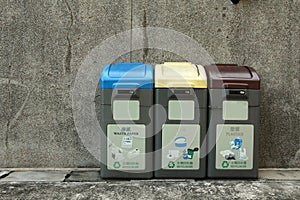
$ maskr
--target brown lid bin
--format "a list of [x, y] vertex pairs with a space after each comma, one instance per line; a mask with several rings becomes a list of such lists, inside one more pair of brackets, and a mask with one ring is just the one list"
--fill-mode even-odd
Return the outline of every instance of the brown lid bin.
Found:
[[208, 88], [211, 89], [243, 89], [241, 88], [250, 89], [260, 89], [260, 80], [258, 75], [255, 70], [251, 67], [243, 66], [239, 66], [235, 64], [213, 64], [211, 65], [205, 66], [205, 69], [207, 74]]

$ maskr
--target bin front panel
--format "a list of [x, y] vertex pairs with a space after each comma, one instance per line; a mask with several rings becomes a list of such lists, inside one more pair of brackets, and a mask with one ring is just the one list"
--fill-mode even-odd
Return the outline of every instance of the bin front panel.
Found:
[[216, 130], [216, 160], [215, 165], [216, 169], [226, 170], [235, 169], [239, 169], [252, 170], [253, 168], [254, 134], [254, 125], [234, 124], [218, 124]]
[[129, 124], [109, 124], [107, 128], [107, 163], [108, 169], [113, 170], [145, 170], [145, 164], [146, 142], [146, 132], [145, 125]]
[[175, 170], [198, 170], [200, 167], [200, 125], [190, 124], [164, 124], [162, 128], [162, 169]]

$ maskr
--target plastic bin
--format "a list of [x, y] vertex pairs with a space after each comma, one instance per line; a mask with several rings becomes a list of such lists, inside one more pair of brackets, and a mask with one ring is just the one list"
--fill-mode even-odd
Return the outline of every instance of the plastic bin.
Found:
[[207, 173], [208, 177], [217, 178], [258, 178], [258, 146], [259, 124], [259, 113], [260, 81], [256, 72], [253, 68], [244, 66], [232, 65], [218, 64], [216, 65], [205, 66], [208, 79], [209, 96], [208, 135], [208, 145], [207, 149], [208, 155], [208, 168]]

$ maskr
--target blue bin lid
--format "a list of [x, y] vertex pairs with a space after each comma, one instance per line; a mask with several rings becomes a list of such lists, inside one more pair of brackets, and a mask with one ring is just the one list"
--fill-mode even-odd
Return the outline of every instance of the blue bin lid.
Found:
[[150, 64], [138, 63], [118, 63], [114, 64], [110, 64], [106, 66], [105, 67], [102, 72], [100, 80], [100, 88], [153, 88], [153, 69], [151, 65]]

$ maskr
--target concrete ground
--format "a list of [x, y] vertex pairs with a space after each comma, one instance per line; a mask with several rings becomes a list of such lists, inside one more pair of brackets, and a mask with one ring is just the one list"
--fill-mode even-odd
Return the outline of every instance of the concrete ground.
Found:
[[255, 180], [226, 180], [208, 179], [202, 180], [184, 179], [163, 179], [141, 180], [104, 180], [99, 177], [99, 169], [0, 169], [0, 199], [98, 199], [300, 199], [300, 169], [260, 169], [259, 174], [259, 179]]

